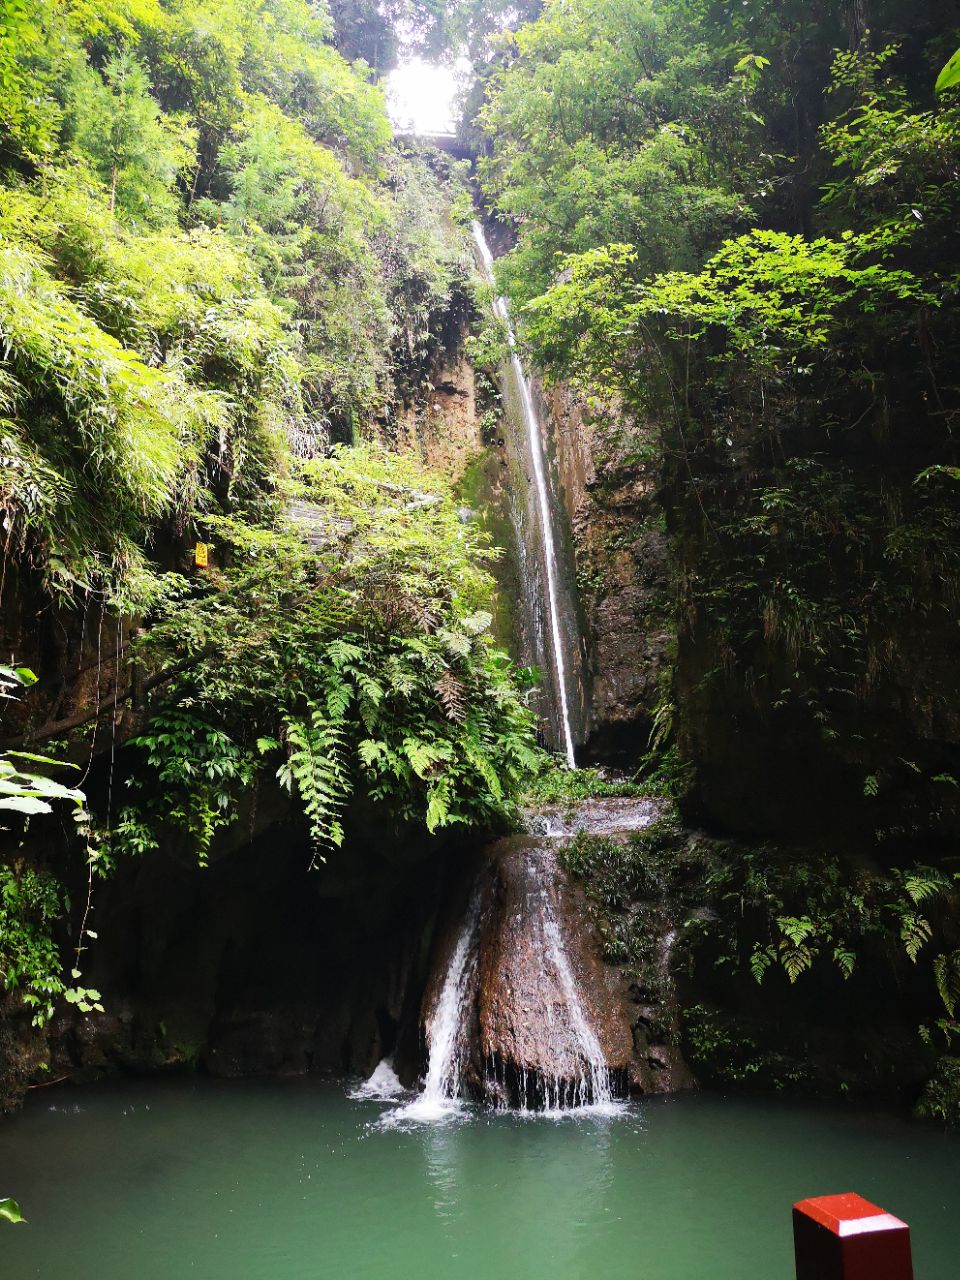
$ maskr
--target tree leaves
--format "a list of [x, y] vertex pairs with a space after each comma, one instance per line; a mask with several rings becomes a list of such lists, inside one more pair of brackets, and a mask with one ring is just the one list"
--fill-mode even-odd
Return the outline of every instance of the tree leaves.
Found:
[[11, 1198], [0, 1198], [0, 1219], [16, 1224], [25, 1223], [27, 1221], [23, 1216], [19, 1204]]
[[29, 816], [52, 812], [52, 807], [49, 803], [30, 796], [18, 795], [5, 797], [0, 796], [0, 810], [10, 811]]
[[937, 93], [942, 93], [949, 89], [957, 87], [960, 83], [960, 49], [951, 58], [941, 72], [937, 80], [935, 88]]

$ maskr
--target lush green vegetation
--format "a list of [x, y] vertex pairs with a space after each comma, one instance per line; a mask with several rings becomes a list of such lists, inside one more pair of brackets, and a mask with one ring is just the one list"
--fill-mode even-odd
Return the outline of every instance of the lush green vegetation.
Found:
[[[141, 853], [182, 833], [203, 863], [216, 833], [234, 822], [263, 779], [295, 794], [316, 858], [342, 842], [348, 804], [360, 795], [431, 832], [450, 824], [493, 825], [508, 818], [525, 777], [540, 761], [519, 680], [488, 637], [492, 596], [487, 540], [459, 519], [447, 484], [368, 441], [392, 441], [397, 416], [430, 389], [431, 363], [449, 336], [451, 315], [470, 314], [472, 258], [449, 210], [462, 198], [459, 174], [393, 142], [381, 88], [364, 63], [350, 63], [331, 41], [349, 15], [303, 0], [110, 0], [8, 0], [0, 15], [0, 474], [4, 547], [0, 594], [41, 619], [39, 638], [12, 619], [4, 643], [49, 654], [51, 631], [79, 645], [81, 666], [96, 627], [91, 763], [98, 750], [97, 724], [113, 715], [109, 783], [95, 819], [81, 822], [89, 893], [121, 854]], [[60, 995], [88, 1010], [100, 995], [63, 980], [56, 937], [65, 904], [62, 867], [17, 854], [22, 821], [77, 793], [13, 755], [3, 757], [0, 807], [20, 814], [0, 866], [0, 963], [4, 981], [45, 1023]], [[139, 734], [132, 746], [116, 742], [118, 706], [136, 698]], [[73, 677], [42, 671], [56, 704]], [[191, 565], [194, 542], [210, 547], [210, 568]], [[76, 759], [88, 746], [82, 726], [68, 745]]]
[[404, 165], [392, 150], [380, 91], [331, 47], [323, 10], [303, 4], [242, 0], [234, 5], [47, 6], [12, 5], [10, 46], [21, 55], [3, 84], [0, 114], [6, 181], [0, 228], [2, 319], [6, 358], [3, 370], [4, 494], [11, 510], [8, 544], [32, 559], [54, 590], [103, 590], [123, 608], [149, 607], [159, 587], [146, 548], [162, 532], [187, 535], [198, 513], [241, 510], [252, 520], [275, 511], [293, 457], [310, 453], [332, 437], [345, 439], [388, 410], [395, 396], [391, 352], [409, 313], [418, 345], [464, 271], [458, 252], [437, 235], [437, 183], [417, 160]]
[[680, 668], [697, 689], [674, 691], [675, 726], [683, 750], [706, 767], [703, 721], [710, 704], [739, 702], [760, 733], [777, 720], [797, 750], [788, 765], [799, 779], [812, 754], [843, 762], [851, 804], [859, 792], [906, 801], [901, 833], [956, 829], [951, 752], [916, 735], [883, 732], [856, 747], [860, 770], [849, 766], [851, 722], [900, 695], [919, 627], [941, 643], [953, 626], [960, 547], [956, 513], [956, 218], [960, 105], [949, 73], [933, 85], [958, 36], [936, 5], [868, 5], [868, 31], [851, 5], [829, 4], [815, 16], [802, 4], [649, 3], [645, 0], [605, 0], [600, 5], [547, 4], [540, 20], [521, 29], [490, 86], [479, 118], [490, 140], [481, 179], [495, 209], [518, 224], [517, 247], [500, 263], [500, 281], [520, 309], [523, 338], [548, 376], [572, 381], [621, 424], [614, 455], [657, 472], [676, 564]]
[[[510, 662], [489, 640], [493, 580], [480, 564], [487, 551], [483, 536], [460, 521], [450, 493], [408, 459], [370, 448], [343, 448], [303, 468], [301, 520], [307, 520], [311, 546], [296, 525], [264, 532], [224, 518], [214, 523], [215, 548], [227, 567], [212, 574], [151, 629], [140, 650], [154, 668], [172, 673], [145, 732], [133, 744], [144, 749], [150, 769], [137, 775], [137, 786], [151, 793], [144, 811], [186, 828], [204, 859], [215, 831], [232, 821], [259, 773], [266, 769], [299, 794], [317, 850], [342, 843], [344, 808], [359, 785], [370, 799], [389, 801], [398, 817], [422, 820], [431, 832], [450, 824], [489, 825], [508, 815], [525, 778], [541, 761], [533, 740], [533, 719], [512, 678]], [[143, 815], [127, 809], [119, 835], [136, 850], [144, 837]]]
[[[960, 819], [950, 651], [955, 634], [960, 542], [957, 518], [957, 315], [960, 118], [956, 57], [960, 16], [952, 6], [883, 0], [863, 5], [662, 0], [603, 0], [597, 5], [546, 3], [538, 20], [518, 30], [488, 79], [478, 122], [488, 141], [480, 178], [492, 207], [517, 228], [516, 246], [498, 265], [499, 281], [519, 312], [522, 341], [548, 377], [577, 385], [609, 426], [606, 471], [640, 468], [656, 480], [670, 548], [677, 644], [652, 729], [688, 808], [734, 830], [809, 838], [816, 851], [780, 866], [771, 850], [717, 869], [710, 887], [768, 917], [749, 942], [723, 933], [724, 910], [702, 928], [741, 969], [786, 968], [791, 981], [830, 957], [843, 969], [870, 939], [925, 956], [922, 1007], [948, 1013], [927, 1039], [948, 1045], [956, 1001], [952, 985], [954, 850]], [[847, 840], [873, 869], [860, 874], [828, 847]], [[942, 906], [926, 915], [926, 891]]]
[[571, 770], [558, 764], [551, 768], [545, 769], [533, 779], [528, 789], [527, 798], [533, 804], [561, 805], [574, 812], [579, 801], [598, 798], [637, 797], [650, 794], [650, 789], [629, 779], [611, 775], [603, 770], [588, 767]]
[[[22, 852], [22, 824], [34, 817], [53, 813], [55, 803], [66, 802], [73, 807], [79, 835], [89, 835], [89, 815], [85, 808], [85, 796], [78, 787], [70, 787], [50, 774], [76, 768], [43, 754], [18, 751], [2, 751], [0, 757], [0, 823], [13, 813], [13, 829], [0, 824], [0, 831], [19, 839], [11, 860], [0, 865], [0, 989], [12, 993], [29, 1012], [34, 1027], [43, 1027], [53, 1015], [56, 999], [63, 997], [86, 1012], [103, 1009], [98, 991], [76, 985], [82, 975], [79, 966], [84, 949], [86, 916], [82, 925], [69, 987], [63, 976], [60, 950], [52, 934], [63, 909], [61, 885], [48, 867], [34, 864]], [[0, 700], [15, 702], [22, 692], [37, 682], [31, 670], [0, 665]], [[97, 854], [87, 845], [88, 867], [92, 870]]]
[[[606, 957], [663, 1004], [663, 1023], [673, 1038], [682, 1036], [693, 1067], [707, 1080], [842, 1091], [869, 1089], [876, 1066], [863, 1056], [877, 1019], [896, 1022], [868, 994], [883, 973], [883, 985], [907, 1005], [927, 985], [940, 991], [943, 1016], [910, 1031], [905, 1045], [886, 1045], [880, 1053], [889, 1072], [899, 1051], [931, 1067], [939, 1050], [955, 1043], [958, 996], [957, 956], [938, 954], [933, 939], [950, 910], [955, 878], [936, 867], [920, 864], [889, 870], [825, 850], [792, 850], [713, 839], [684, 830], [672, 815], [626, 838], [580, 834], [561, 851], [562, 863], [584, 885]], [[953, 1057], [946, 1056], [921, 1106], [925, 1113], [949, 1119]], [[838, 1061], [815, 1061], [802, 1046], [832, 1035]], [[753, 985], [776, 987], [773, 1009], [750, 992]], [[663, 938], [670, 934], [669, 967], [662, 964]], [[685, 999], [681, 1031], [676, 1008]]]

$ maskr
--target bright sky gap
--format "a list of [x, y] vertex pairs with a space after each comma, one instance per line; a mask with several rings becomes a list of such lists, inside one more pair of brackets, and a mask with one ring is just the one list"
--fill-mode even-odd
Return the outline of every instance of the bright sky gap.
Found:
[[430, 136], [455, 133], [457, 125], [456, 99], [470, 67], [463, 59], [453, 67], [428, 62], [419, 58], [414, 58], [398, 66], [387, 78], [387, 103], [390, 119], [397, 131]]

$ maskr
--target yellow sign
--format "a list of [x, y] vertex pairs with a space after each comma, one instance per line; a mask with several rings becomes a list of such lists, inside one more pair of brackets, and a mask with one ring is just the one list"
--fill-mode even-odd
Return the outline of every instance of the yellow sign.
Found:
[[208, 564], [208, 544], [201, 542], [197, 542], [195, 548], [195, 565], [199, 567], [206, 567]]

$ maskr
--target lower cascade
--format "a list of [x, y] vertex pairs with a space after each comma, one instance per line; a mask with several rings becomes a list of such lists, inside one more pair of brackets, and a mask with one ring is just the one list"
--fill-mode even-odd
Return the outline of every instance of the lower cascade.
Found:
[[[601, 961], [596, 939], [585, 925], [583, 902], [557, 862], [558, 843], [578, 829], [611, 834], [638, 828], [650, 822], [654, 811], [647, 801], [605, 801], [582, 806], [575, 819], [546, 811], [532, 818], [538, 833], [504, 838], [490, 848], [464, 905], [452, 911], [446, 928], [441, 930], [419, 1020], [427, 1058], [419, 1094], [387, 1113], [386, 1121], [437, 1122], [458, 1115], [470, 1101], [501, 1110], [552, 1115], [614, 1113], [628, 1093], [672, 1088], [683, 1083], [667, 1053], [657, 1080], [637, 1078], [634, 1022], [639, 1006], [626, 1007], [621, 973]], [[657, 966], [669, 965], [669, 936], [650, 961]], [[385, 1097], [372, 1080], [354, 1097]]]
[[440, 992], [430, 1018], [427, 1031], [430, 1050], [427, 1072], [422, 1092], [417, 1098], [394, 1113], [393, 1118], [436, 1122], [460, 1110], [461, 1070], [464, 1052], [465, 1026], [464, 1013], [475, 978], [477, 953], [476, 948], [480, 903], [479, 893], [475, 892], [470, 901], [465, 918], [460, 928]]
[[614, 1101], [610, 1074], [605, 1061], [602, 1048], [590, 1025], [582, 1003], [557, 920], [546, 887], [541, 887], [543, 903], [542, 927], [548, 945], [549, 957], [567, 998], [567, 1010], [579, 1057], [584, 1067], [566, 1080], [555, 1076], [544, 1098], [551, 1108], [561, 1108], [565, 1105], [608, 1105]]
[[495, 850], [489, 909], [482, 938], [477, 999], [478, 1048], [481, 1062], [480, 1091], [483, 1098], [495, 1106], [552, 1112], [613, 1105], [616, 1090], [610, 1061], [617, 1056], [617, 1018], [609, 1007], [599, 966], [592, 966], [575, 929], [568, 927], [561, 879], [550, 840], [504, 840]]

